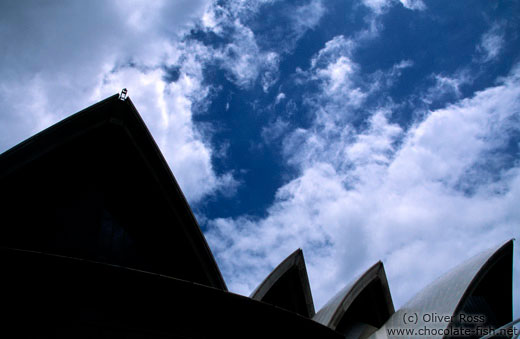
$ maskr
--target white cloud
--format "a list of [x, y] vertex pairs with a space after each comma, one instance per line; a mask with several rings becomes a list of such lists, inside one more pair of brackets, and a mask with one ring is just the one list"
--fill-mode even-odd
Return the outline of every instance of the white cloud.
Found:
[[317, 70], [317, 74], [324, 82], [324, 91], [326, 96], [347, 99], [343, 100], [354, 106], [360, 106], [366, 98], [366, 94], [359, 88], [354, 85], [350, 78], [353, 74], [356, 66], [352, 61], [352, 60], [345, 56], [340, 56], [336, 61], [328, 65], [327, 68]]
[[386, 0], [363, 0], [362, 2], [365, 6], [369, 8], [377, 14], [381, 14], [384, 10], [390, 6], [391, 2], [392, 1]]
[[324, 47], [311, 60], [310, 79], [318, 81], [320, 90], [314, 98], [308, 98], [316, 101], [315, 105], [328, 114], [335, 112], [335, 115], [342, 116], [345, 112], [347, 108], [359, 107], [364, 101], [368, 94], [358, 76], [358, 65], [349, 57], [356, 46], [355, 42], [340, 35], [327, 42]]
[[374, 13], [378, 15], [383, 13], [391, 6], [398, 2], [402, 4], [406, 8], [412, 10], [417, 10], [421, 11], [427, 9], [427, 7], [423, 1], [424, 0], [397, 0], [399, 1], [393, 0], [363, 0], [362, 3], [367, 7], [371, 9]]
[[342, 56], [349, 56], [356, 44], [351, 40], [346, 38], [342, 35], [338, 35], [333, 38], [326, 43], [323, 49], [320, 50], [316, 56], [312, 58], [311, 63], [312, 68], [320, 67], [321, 68], [326, 65]]
[[208, 60], [217, 60], [222, 68], [227, 71], [227, 78], [238, 86], [244, 88], [251, 88], [255, 83], [257, 79], [261, 76], [261, 84], [265, 92], [278, 80], [278, 69], [279, 57], [277, 53], [273, 51], [264, 51], [260, 50], [253, 32], [250, 28], [243, 24], [242, 17], [246, 16], [250, 11], [254, 11], [257, 6], [249, 5], [241, 1], [235, 1], [230, 3], [225, 7], [215, 4], [209, 7], [203, 16], [202, 22], [204, 29], [230, 40], [229, 42], [217, 47], [208, 47]]
[[497, 58], [503, 48], [505, 42], [504, 37], [503, 27], [499, 24], [495, 23], [486, 33], [484, 33], [479, 44], [476, 49], [481, 55], [481, 62], [489, 62]]
[[355, 35], [353, 39], [348, 39], [341, 35], [335, 37], [329, 41], [325, 45], [311, 60], [311, 66], [309, 72], [297, 71], [300, 76], [299, 82], [312, 81], [318, 81], [320, 91], [313, 96], [308, 97], [307, 100], [315, 105], [318, 112], [324, 111], [326, 115], [335, 115], [340, 120], [347, 120], [351, 118], [354, 110], [363, 106], [371, 95], [379, 93], [382, 89], [391, 87], [402, 74], [404, 69], [413, 67], [414, 61], [406, 59], [393, 65], [390, 69], [383, 71], [377, 71], [372, 74], [363, 76], [360, 67], [352, 58], [354, 51], [363, 44], [365, 39], [370, 38], [362, 32]]
[[[179, 38], [193, 25], [193, 20], [204, 15], [208, 1], [155, 1], [151, 4], [141, 1], [132, 1], [75, 3], [35, 2], [31, 5], [10, 3], [2, 5], [0, 39], [4, 47], [0, 72], [0, 100], [4, 112], [0, 117], [0, 147], [4, 150], [68, 115], [126, 87], [165, 155], [189, 200], [193, 202], [228, 185], [233, 188], [236, 184], [230, 173], [217, 177], [211, 165], [211, 148], [204, 143], [205, 138], [196, 131], [192, 121], [192, 106], [195, 100], [202, 100], [206, 97], [208, 89], [201, 85], [202, 74], [198, 58], [203, 58], [209, 54], [201, 45], [181, 43]], [[181, 65], [178, 82], [168, 83], [164, 80], [164, 66]]]
[[321, 0], [315, 0], [301, 6], [297, 7], [294, 12], [290, 13], [290, 16], [293, 22], [293, 30], [297, 32], [298, 40], [308, 29], [313, 29], [317, 26], [325, 12], [325, 8]]
[[266, 54], [264, 62], [264, 71], [261, 78], [262, 86], [264, 92], [267, 93], [270, 87], [278, 81], [279, 75], [278, 69], [279, 65], [279, 54], [272, 52]]
[[[324, 48], [317, 53], [311, 60], [311, 66], [309, 71], [298, 71], [301, 82], [310, 81], [317, 81], [319, 91], [306, 96], [306, 102], [314, 111], [314, 124], [309, 130], [297, 129], [284, 140], [284, 151], [290, 164], [301, 166], [304, 162], [321, 161], [332, 161], [326, 159], [338, 159], [342, 168], [350, 166], [345, 153], [344, 145], [352, 142], [356, 136], [356, 131], [350, 124], [358, 112], [371, 96], [380, 96], [381, 89], [392, 86], [393, 82], [401, 75], [403, 69], [413, 66], [413, 62], [409, 60], [403, 60], [396, 64], [389, 70], [385, 72], [380, 71], [370, 76], [368, 80], [361, 77], [359, 66], [351, 60], [350, 56], [358, 43], [340, 36], [336, 36], [325, 44]], [[379, 109], [372, 119], [379, 118], [373, 123], [377, 122], [389, 112]], [[310, 152], [299, 152], [302, 147], [313, 150]], [[334, 149], [334, 153], [328, 153], [329, 149]], [[364, 111], [371, 109], [365, 106]]]
[[261, 135], [265, 142], [272, 142], [283, 136], [284, 132], [286, 132], [289, 126], [289, 122], [286, 121], [279, 117], [277, 117], [273, 122], [262, 128], [262, 132]]
[[426, 10], [427, 7], [423, 1], [424, 0], [399, 0], [404, 7], [411, 10]]
[[277, 96], [275, 100], [275, 105], [279, 104], [282, 100], [284, 100], [286, 97], [285, 93], [281, 92], [280, 92]]
[[[318, 90], [305, 96], [305, 103], [314, 110], [314, 125], [311, 130], [313, 135], [311, 138], [307, 138], [309, 131], [297, 131], [285, 140], [286, 152], [291, 155], [289, 159], [290, 163], [300, 163], [299, 157], [308, 158], [320, 153], [307, 153], [303, 155], [290, 149], [306, 139], [304, 143], [313, 145], [317, 148], [327, 148], [332, 140], [336, 139], [343, 143], [351, 141], [355, 133], [349, 124], [359, 114], [361, 109], [365, 111], [373, 109], [376, 103], [385, 99], [381, 94], [382, 90], [390, 88], [401, 75], [404, 69], [412, 67], [414, 63], [410, 60], [402, 60], [394, 65], [388, 70], [375, 72], [369, 75], [363, 75], [359, 65], [352, 58], [353, 53], [363, 42], [366, 37], [357, 36], [353, 39], [348, 39], [341, 35], [335, 37], [329, 41], [325, 45], [311, 60], [311, 64], [308, 71], [297, 70], [297, 83], [313, 82]], [[343, 126], [339, 130], [338, 126]], [[324, 136], [326, 140], [321, 140]]]
[[271, 64], [267, 61], [274, 59], [273, 57], [261, 52], [257, 44], [253, 33], [250, 28], [244, 25], [237, 19], [234, 22], [234, 32], [232, 36], [233, 42], [228, 44], [221, 50], [216, 50], [215, 55], [220, 61], [224, 69], [227, 69], [230, 75], [230, 80], [236, 83], [238, 86], [248, 88], [252, 86], [261, 72], [261, 68], [264, 63]]
[[[520, 217], [516, 203], [520, 198], [520, 167], [505, 167], [495, 180], [479, 182], [470, 194], [458, 185], [483, 158], [492, 158], [496, 150], [508, 142], [511, 134], [519, 131], [520, 105], [520, 68], [516, 68], [503, 82], [447, 107], [431, 112], [425, 119], [406, 131], [388, 121], [392, 113], [390, 109], [375, 110], [364, 131], [358, 134], [349, 126], [326, 113], [310, 128], [296, 130], [285, 142], [294, 165], [300, 169], [301, 175], [280, 188], [266, 218], [257, 219], [245, 216], [235, 219], [217, 219], [211, 223], [208, 238], [232, 290], [247, 294], [287, 255], [297, 247], [303, 247], [315, 301], [320, 306], [353, 277], [380, 259], [384, 260], [395, 303], [399, 306], [433, 279], [475, 253], [517, 236]], [[478, 168], [477, 172], [485, 176], [486, 168]], [[518, 279], [518, 264], [515, 269], [515, 279]], [[516, 249], [515, 262], [520, 259]]]
[[457, 99], [462, 98], [462, 92], [461, 90], [462, 86], [470, 84], [474, 81], [474, 76], [466, 69], [464, 69], [451, 76], [443, 74], [433, 74], [432, 77], [435, 82], [426, 92], [422, 97], [422, 100], [427, 104], [431, 104], [436, 101], [441, 100], [445, 100], [450, 97]]
[[268, 0], [260, 1], [249, 1], [235, 0], [222, 5], [215, 3], [207, 9], [202, 19], [203, 28], [207, 31], [222, 37], [229, 41], [220, 46], [212, 48], [212, 58], [218, 61], [221, 67], [226, 70], [228, 79], [240, 87], [250, 89], [260, 78], [260, 84], [266, 93], [279, 79], [279, 63], [280, 55], [293, 48], [297, 40], [301, 38], [305, 32], [316, 27], [325, 11], [321, 0], [314, 0], [300, 6], [294, 6], [294, 10], [288, 11], [283, 20], [288, 20], [289, 26], [283, 33], [284, 41], [268, 50], [260, 48], [256, 37], [252, 29], [245, 24], [250, 17], [257, 15], [262, 7], [271, 5], [277, 2]]
[[406, 59], [401, 61], [397, 64], [393, 65], [392, 69], [392, 73], [394, 74], [404, 69], [415, 66], [414, 65], [414, 62], [411, 60]]

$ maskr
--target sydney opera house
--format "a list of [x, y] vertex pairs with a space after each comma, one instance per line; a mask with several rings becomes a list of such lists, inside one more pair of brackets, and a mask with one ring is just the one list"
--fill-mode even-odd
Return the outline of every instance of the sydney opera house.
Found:
[[114, 95], [54, 125], [0, 155], [0, 187], [1, 197], [0, 258], [2, 273], [2, 314], [0, 332], [7, 338], [306, 338], [470, 337], [477, 338], [489, 335], [513, 338], [512, 327], [512, 239], [463, 263], [433, 282], [397, 311], [394, 306], [382, 262], [376, 263], [347, 285], [316, 313], [302, 251], [298, 249], [271, 272], [248, 297], [229, 292], [211, 251], [184, 196], [160, 151], [131, 101], [124, 95]]

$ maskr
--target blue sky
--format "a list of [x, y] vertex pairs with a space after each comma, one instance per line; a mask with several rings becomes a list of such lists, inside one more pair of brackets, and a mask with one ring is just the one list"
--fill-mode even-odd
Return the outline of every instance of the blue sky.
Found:
[[[442, 273], [476, 253], [520, 235], [520, 197], [520, 3], [516, 1], [326, 0], [285, 1], [279, 0], [225, 0], [147, 1], [3, 2], [0, 6], [0, 38], [4, 47], [0, 55], [0, 151], [4, 151], [55, 122], [126, 87], [172, 169], [192, 207], [231, 290], [246, 295], [285, 257], [299, 247], [304, 251], [314, 298], [318, 308], [354, 277], [380, 259], [384, 262], [394, 300], [397, 307]], [[519, 252], [515, 249], [515, 282], [519, 279]], [[517, 317], [520, 310], [516, 288], [515, 311]]]

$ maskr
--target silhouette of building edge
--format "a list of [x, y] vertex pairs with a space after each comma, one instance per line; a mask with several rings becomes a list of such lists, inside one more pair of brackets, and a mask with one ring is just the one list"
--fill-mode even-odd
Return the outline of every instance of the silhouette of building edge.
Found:
[[[395, 311], [382, 261], [378, 262], [339, 292], [316, 314], [302, 250], [298, 249], [273, 270], [248, 298], [228, 291], [220, 270], [185, 198], [159, 149], [130, 99], [114, 95], [48, 128], [0, 155], [0, 190], [1, 194], [0, 261], [2, 269], [3, 307], [7, 312], [0, 330], [20, 338], [380, 338], [392, 337], [387, 329], [405, 328], [442, 330], [477, 325], [460, 321], [460, 314], [483, 315], [482, 327], [497, 328], [512, 320], [512, 240], [472, 258], [444, 275], [420, 292], [399, 310]], [[433, 323], [420, 316], [427, 314], [448, 315], [453, 321]], [[419, 315], [416, 324], [405, 323], [404, 313]], [[432, 338], [449, 337], [445, 331], [436, 331]]]

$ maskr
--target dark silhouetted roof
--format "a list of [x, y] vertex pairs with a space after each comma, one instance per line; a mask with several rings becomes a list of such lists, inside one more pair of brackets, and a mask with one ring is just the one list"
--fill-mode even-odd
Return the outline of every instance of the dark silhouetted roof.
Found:
[[226, 291], [179, 279], [108, 264], [73, 258], [27, 251], [0, 248], [0, 264], [2, 268], [2, 307], [8, 311], [3, 317], [0, 332], [6, 338], [142, 338], [150, 339], [181, 338], [303, 338], [342, 339], [341, 335], [330, 329], [309, 319], [277, 307]]
[[302, 250], [298, 249], [290, 255], [271, 272], [266, 278], [252, 293], [250, 297], [254, 299], [275, 305], [310, 318], [315, 314], [314, 306], [304, 259]]
[[2, 227], [0, 231], [0, 246], [38, 251], [116, 264], [175, 277], [226, 290], [226, 286], [210, 250], [184, 196], [160, 151], [130, 99], [123, 101], [114, 95], [50, 127], [11, 149], [0, 156], [0, 182]]

